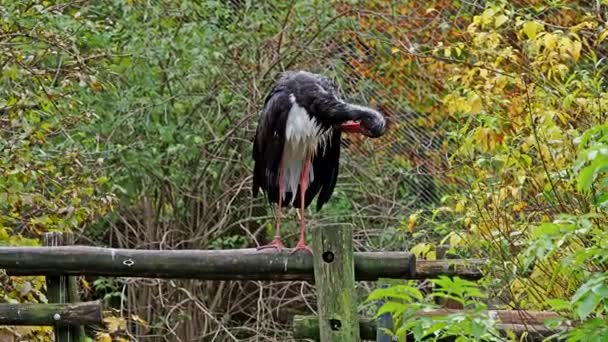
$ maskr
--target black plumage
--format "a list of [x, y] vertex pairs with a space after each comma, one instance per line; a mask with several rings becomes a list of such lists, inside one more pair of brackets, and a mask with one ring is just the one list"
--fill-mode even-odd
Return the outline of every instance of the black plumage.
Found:
[[[335, 83], [326, 77], [303, 71], [285, 72], [275, 83], [265, 100], [262, 114], [259, 120], [253, 147], [254, 170], [253, 181], [253, 196], [257, 196], [260, 189], [265, 192], [270, 203], [280, 203], [282, 207], [288, 207], [295, 203], [302, 209], [307, 208], [316, 196], [318, 211], [331, 197], [338, 179], [341, 135], [344, 132], [356, 132], [375, 137], [382, 135], [386, 127], [384, 118], [380, 113], [370, 108], [347, 103], [341, 99]], [[299, 183], [294, 187], [293, 171], [307, 170], [307, 166], [313, 169], [310, 175], [313, 181], [307, 182], [308, 174], [302, 171]], [[282, 185], [284, 196], [280, 201], [279, 175], [282, 175]], [[300, 201], [304, 190], [304, 203]], [[299, 168], [299, 157], [303, 166]], [[283, 165], [286, 160], [289, 164]]]

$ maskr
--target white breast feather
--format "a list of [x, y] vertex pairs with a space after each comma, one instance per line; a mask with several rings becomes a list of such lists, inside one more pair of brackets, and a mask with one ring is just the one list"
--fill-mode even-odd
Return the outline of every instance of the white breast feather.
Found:
[[[332, 130], [322, 131], [321, 127], [314, 118], [310, 116], [305, 109], [297, 104], [294, 94], [290, 94], [290, 99], [292, 106], [288, 115], [285, 134], [285, 143], [282, 163], [283, 169], [283, 185], [284, 192], [280, 195], [284, 198], [286, 192], [291, 192], [293, 195], [291, 203], [293, 205], [298, 188], [300, 176], [306, 156], [312, 159], [320, 143], [324, 149]], [[311, 164], [309, 174], [308, 185], [314, 180], [314, 172]]]

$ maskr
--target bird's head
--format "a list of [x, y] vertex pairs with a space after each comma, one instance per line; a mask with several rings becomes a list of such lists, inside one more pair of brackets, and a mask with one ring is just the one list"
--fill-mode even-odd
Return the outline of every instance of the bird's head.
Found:
[[378, 111], [372, 108], [346, 102], [341, 99], [339, 88], [336, 82], [328, 77], [304, 71], [298, 71], [296, 72], [289, 72], [285, 75], [286, 80], [290, 80], [295, 83], [295, 94], [291, 100], [292, 103], [297, 103], [303, 106], [319, 119], [328, 125], [347, 133], [359, 133], [372, 138], [377, 138], [385, 133], [387, 126], [387, 122], [384, 116]]
[[386, 120], [381, 113], [371, 108], [352, 104], [348, 104], [348, 109], [352, 114], [351, 119], [340, 124], [339, 127], [343, 132], [350, 133], [359, 133], [372, 138], [376, 138], [381, 136], [385, 133], [387, 125], [386, 124]]

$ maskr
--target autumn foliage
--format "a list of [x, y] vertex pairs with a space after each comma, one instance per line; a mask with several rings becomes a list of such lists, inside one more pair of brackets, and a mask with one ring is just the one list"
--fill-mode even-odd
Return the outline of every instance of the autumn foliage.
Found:
[[[603, 248], [607, 218], [607, 154], [605, 63], [607, 28], [599, 8], [573, 1], [555, 5], [538, 1], [521, 3], [494, 2], [453, 19], [453, 13], [464, 5], [453, 7], [453, 2], [434, 2], [414, 10], [414, 16], [429, 17], [428, 31], [418, 32], [398, 18], [389, 22], [397, 28], [387, 29], [386, 18], [379, 15], [361, 18], [365, 26], [373, 26], [391, 53], [374, 60], [372, 64], [357, 69], [391, 88], [405, 90], [408, 103], [423, 114], [423, 127], [444, 136], [442, 145], [430, 154], [438, 168], [436, 180], [458, 185], [456, 191], [447, 192], [435, 214], [440, 211], [453, 219], [445, 240], [466, 250], [465, 254], [486, 257], [489, 261], [487, 272], [492, 284], [485, 287], [496, 306], [529, 309], [556, 309], [575, 320], [583, 320], [581, 331], [601, 321], [606, 285], [604, 257], [597, 254]], [[412, 250], [422, 257], [434, 258], [433, 244], [425, 240]], [[413, 214], [408, 225], [411, 230], [424, 219], [422, 214]], [[411, 2], [389, 11], [411, 13]], [[437, 222], [429, 219], [428, 225], [416, 229], [433, 229]], [[387, 12], [390, 8], [378, 5], [377, 12]], [[594, 337], [604, 336], [603, 330], [596, 330]], [[422, 95], [415, 93], [419, 86], [425, 90]], [[425, 49], [415, 48], [422, 41]], [[405, 129], [413, 124], [404, 121]]]
[[[334, 224], [352, 224], [357, 250], [410, 250], [420, 258], [435, 259], [437, 245], [450, 244], [459, 256], [487, 258], [486, 278], [478, 283], [445, 278], [434, 281], [445, 290], [424, 295], [414, 282], [403, 282], [370, 297], [398, 296], [383, 309], [403, 323], [394, 330], [432, 336], [450, 335], [495, 338], [497, 322], [479, 313], [486, 307], [556, 310], [577, 327], [568, 334], [572, 341], [605, 337], [608, 303], [607, 245], [608, 145], [606, 70], [608, 39], [606, 1], [379, 1], [286, 2], [206, 1], [155, 2], [133, 1], [0, 1], [0, 245], [36, 244], [41, 233], [52, 230], [75, 231], [86, 244], [132, 248], [249, 248], [271, 236], [274, 219], [265, 202], [250, 195], [251, 143], [264, 94], [280, 70], [303, 68], [333, 76], [350, 99], [379, 107], [390, 119], [390, 131], [380, 140], [346, 138], [339, 184], [330, 202], [321, 213], [310, 213], [311, 229]], [[309, 284], [168, 282], [102, 278], [80, 279], [85, 298], [100, 298], [117, 308], [104, 330], [88, 333], [99, 340], [159, 336], [187, 340], [218, 335], [218, 339], [270, 340], [289, 335], [289, 314], [309, 310], [315, 298]], [[0, 294], [5, 302], [46, 302], [44, 283], [40, 277], [20, 278], [0, 274]], [[406, 319], [411, 310], [433, 306], [433, 297], [455, 298], [476, 313], [434, 322]], [[15, 337], [49, 340], [50, 329], [6, 329]], [[295, 213], [285, 213], [285, 235], [296, 234]]]

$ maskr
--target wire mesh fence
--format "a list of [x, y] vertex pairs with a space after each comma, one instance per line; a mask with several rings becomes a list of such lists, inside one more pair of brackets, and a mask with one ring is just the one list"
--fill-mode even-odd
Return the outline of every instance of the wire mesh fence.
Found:
[[[312, 230], [331, 225], [352, 225], [356, 250], [407, 250], [415, 243], [445, 236], [453, 223], [447, 218], [439, 230], [415, 228], [410, 214], [442, 206], [444, 197], [468, 189], [470, 185], [452, 174], [455, 169], [477, 167], [450, 154], [459, 146], [458, 123], [451, 119], [445, 96], [458, 81], [446, 80], [478, 62], [475, 56], [464, 56], [463, 46], [476, 44], [469, 31], [475, 15], [483, 16], [490, 2], [441, 0], [424, 1], [230, 1], [159, 2], [115, 1], [104, 6], [82, 0], [49, 7], [48, 13], [65, 11], [74, 18], [85, 13], [90, 25], [104, 28], [103, 34], [81, 40], [101, 45], [117, 40], [112, 49], [83, 59], [71, 48], [80, 26], [74, 24], [64, 38], [55, 26], [38, 35], [37, 44], [45, 44], [51, 38], [61, 42], [58, 53], [68, 53], [73, 62], [67, 77], [60, 72], [63, 66], [29, 68], [32, 72], [47, 75], [52, 84], [69, 83], [96, 84], [98, 94], [79, 103], [89, 116], [102, 118], [92, 144], [94, 148], [85, 156], [104, 166], [126, 200], [106, 221], [82, 233], [93, 242], [127, 248], [241, 248], [265, 243], [273, 234], [274, 210], [263, 197], [251, 198], [252, 141], [266, 92], [280, 72], [300, 68], [335, 78], [347, 100], [376, 107], [386, 114], [390, 124], [387, 134], [377, 140], [354, 136], [344, 138], [340, 177], [332, 199], [320, 212], [308, 211], [307, 223]], [[168, 281], [121, 279], [115, 283], [103, 278], [95, 285], [118, 300], [119, 314], [129, 318], [133, 326], [129, 333], [135, 340], [290, 341], [290, 317], [297, 313], [315, 313], [314, 287], [306, 283]], [[606, 22], [598, 1], [563, 1], [557, 11], [540, 0], [510, 2], [515, 10], [556, 30], [566, 30], [573, 21], [572, 8]], [[296, 243], [297, 211], [292, 209], [283, 219], [284, 240], [289, 247]], [[527, 66], [519, 68], [502, 67], [490, 72], [518, 79]], [[111, 67], [105, 72], [87, 62], [99, 59]], [[516, 32], [507, 32], [502, 39], [517, 47]], [[605, 57], [606, 46], [593, 47], [599, 61]], [[82, 74], [90, 69], [97, 71], [98, 83]], [[360, 283], [362, 301], [373, 284]], [[33, 56], [14, 59], [23, 64], [38, 60]], [[505, 139], [502, 135], [482, 130], [493, 140]], [[361, 311], [371, 316], [374, 308], [362, 304]], [[593, 29], [583, 28], [580, 35], [598, 35]], [[549, 89], [551, 80], [532, 80]], [[3, 33], [1, 43], [15, 38]], [[3, 130], [11, 125], [1, 117]]]
[[[444, 177], [447, 167], [440, 117], [429, 117], [428, 108], [435, 106], [444, 87], [433, 68], [441, 63], [425, 56], [447, 35], [464, 28], [466, 21], [459, 16], [462, 6], [481, 7], [478, 3], [456, 4], [449, 2], [364, 2], [352, 5], [347, 2], [325, 2], [311, 3], [302, 1], [251, 3], [244, 1], [230, 1], [222, 17], [205, 19], [220, 29], [238, 33], [245, 42], [226, 47], [222, 83], [225, 90], [242, 99], [239, 106], [227, 107], [244, 115], [232, 123], [239, 127], [205, 146], [204, 157], [213, 166], [233, 162], [248, 164], [251, 141], [266, 92], [279, 73], [286, 70], [303, 69], [327, 75], [336, 80], [344, 97], [353, 102], [371, 105], [385, 112], [391, 127], [383, 138], [372, 140], [356, 137], [344, 138], [345, 147], [341, 162], [341, 174], [332, 200], [319, 213], [309, 212], [308, 227], [314, 229], [336, 224], [353, 225], [356, 250], [406, 250], [412, 243], [403, 238], [404, 222], [412, 212], [439, 204], [440, 198], [454, 188]], [[196, 281], [170, 284], [164, 282], [125, 281], [129, 311], [141, 313], [147, 322], [165, 321], [153, 329], [139, 326], [134, 337], [141, 340], [167, 339], [229, 341], [290, 341], [291, 315], [300, 312], [316, 313], [314, 287], [306, 283], [233, 282], [209, 284]], [[245, 231], [260, 244], [273, 235], [274, 209], [262, 198], [250, 198], [250, 173], [244, 172], [225, 180], [232, 205], [241, 207], [218, 210], [213, 228], [205, 227], [207, 234], [187, 236], [193, 245], [211, 238], [220, 239], [237, 231]], [[292, 210], [282, 219], [287, 246], [295, 244], [297, 212]], [[165, 233], [165, 244], [173, 248], [186, 246], [179, 238], [168, 239]], [[227, 158], [226, 145], [237, 148], [236, 158]], [[261, 24], [251, 23], [248, 18], [259, 17], [261, 12], [266, 14]], [[361, 283], [361, 302], [372, 284]], [[142, 244], [154, 238], [143, 236], [128, 243]], [[368, 315], [373, 313], [373, 307], [368, 305], [360, 309]], [[194, 192], [202, 192], [205, 188], [193, 188]]]

